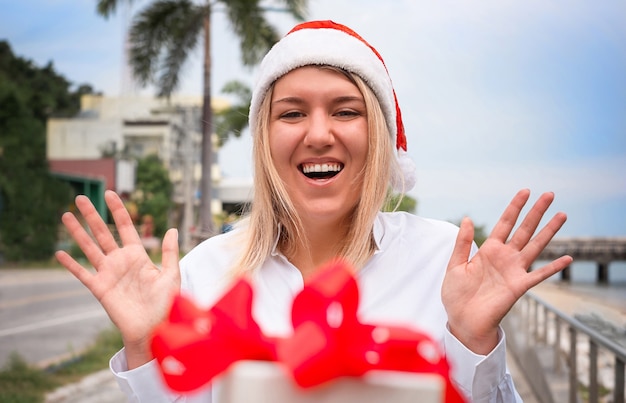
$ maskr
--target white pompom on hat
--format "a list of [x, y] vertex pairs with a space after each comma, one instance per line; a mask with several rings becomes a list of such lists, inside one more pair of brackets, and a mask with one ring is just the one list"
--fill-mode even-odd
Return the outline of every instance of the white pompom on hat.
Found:
[[332, 21], [326, 20], [305, 22], [296, 26], [270, 50], [261, 63], [256, 82], [253, 90], [249, 116], [249, 127], [254, 130], [259, 109], [270, 87], [276, 80], [294, 69], [309, 65], [330, 65], [357, 74], [372, 90], [380, 103], [390, 134], [395, 137], [398, 161], [401, 172], [392, 175], [391, 184], [396, 192], [405, 192], [414, 187], [416, 177], [415, 165], [406, 153], [407, 145], [401, 113], [389, 74], [382, 58], [377, 50], [350, 28]]

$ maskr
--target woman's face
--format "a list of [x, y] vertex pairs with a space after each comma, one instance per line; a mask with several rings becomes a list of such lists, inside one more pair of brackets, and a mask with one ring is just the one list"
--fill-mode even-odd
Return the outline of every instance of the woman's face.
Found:
[[307, 66], [292, 71], [280, 78], [275, 84], [271, 101], [269, 135], [271, 155], [276, 168], [301, 216], [319, 222], [337, 222], [350, 214], [360, 199], [363, 180], [363, 172], [368, 150], [368, 128], [365, 102], [358, 88], [343, 73], [330, 69]]

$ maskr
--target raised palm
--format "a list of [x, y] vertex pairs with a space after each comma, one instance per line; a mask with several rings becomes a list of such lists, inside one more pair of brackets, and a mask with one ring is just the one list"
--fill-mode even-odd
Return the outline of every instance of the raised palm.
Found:
[[442, 289], [442, 300], [447, 311], [451, 332], [472, 351], [483, 354], [491, 351], [497, 341], [497, 329], [502, 319], [520, 297], [531, 288], [569, 265], [572, 260], [570, 256], [563, 256], [538, 269], [529, 272], [528, 269], [566, 220], [566, 214], [558, 213], [535, 235], [538, 226], [554, 197], [552, 193], [543, 193], [510, 238], [509, 237], [530, 194], [528, 190], [519, 191], [504, 212], [489, 237], [474, 256], [469, 259], [473, 235], [473, 225], [469, 219], [463, 220], [452, 256], [449, 263]]
[[151, 330], [165, 317], [173, 296], [180, 289], [180, 276], [178, 268], [178, 247], [176, 230], [169, 230], [163, 241], [163, 257], [162, 268], [157, 267], [151, 260], [145, 249], [128, 213], [119, 197], [113, 191], [106, 191], [105, 200], [112, 214], [121, 242], [120, 246], [88, 198], [84, 196], [77, 196], [76, 204], [89, 228], [93, 239], [72, 213], [65, 213], [62, 218], [63, 223], [95, 269], [95, 273], [84, 267], [64, 251], [57, 252], [56, 257], [65, 267], [85, 285], [100, 302], [115, 325], [119, 328], [126, 347], [137, 348], [146, 354]]

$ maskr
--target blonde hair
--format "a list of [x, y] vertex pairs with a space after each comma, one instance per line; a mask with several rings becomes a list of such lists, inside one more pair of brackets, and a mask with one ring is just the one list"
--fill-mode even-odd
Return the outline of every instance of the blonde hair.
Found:
[[[297, 247], [309, 248], [302, 232], [301, 220], [277, 171], [272, 159], [269, 144], [269, 121], [271, 100], [274, 86], [272, 85], [267, 92], [260, 107], [255, 127], [251, 128], [253, 134], [254, 187], [255, 191], [250, 211], [247, 218], [245, 248], [242, 256], [234, 268], [236, 275], [259, 268], [270, 255], [276, 245], [284, 255], [289, 256]], [[347, 224], [348, 231], [344, 244], [340, 246], [339, 256], [351, 263], [357, 269], [362, 267], [374, 252], [376, 247], [373, 237], [373, 224], [376, 215], [386, 201], [391, 170], [397, 168], [397, 163], [394, 153], [394, 146], [381, 108], [377, 98], [370, 88], [359, 76], [331, 66], [319, 66], [343, 73], [357, 86], [364, 98], [367, 112], [368, 138], [368, 155], [362, 172], [363, 180], [360, 199]]]

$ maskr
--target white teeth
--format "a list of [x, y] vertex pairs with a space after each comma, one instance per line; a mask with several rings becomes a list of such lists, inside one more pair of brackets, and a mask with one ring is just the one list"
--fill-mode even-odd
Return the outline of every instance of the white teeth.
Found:
[[340, 164], [332, 163], [329, 164], [325, 163], [323, 164], [307, 164], [302, 167], [304, 173], [309, 173], [330, 172], [340, 172], [341, 168]]

